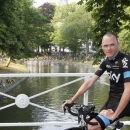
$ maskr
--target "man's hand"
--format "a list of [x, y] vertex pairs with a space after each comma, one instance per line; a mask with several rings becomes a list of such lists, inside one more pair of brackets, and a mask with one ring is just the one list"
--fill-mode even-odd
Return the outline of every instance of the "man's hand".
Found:
[[102, 115], [110, 120], [112, 120], [112, 122], [115, 118], [114, 115], [114, 111], [111, 109], [107, 109], [109, 110], [103, 110], [98, 114]]
[[62, 104], [62, 110], [64, 110], [66, 104], [70, 104], [73, 103], [73, 100], [71, 99], [67, 100]]

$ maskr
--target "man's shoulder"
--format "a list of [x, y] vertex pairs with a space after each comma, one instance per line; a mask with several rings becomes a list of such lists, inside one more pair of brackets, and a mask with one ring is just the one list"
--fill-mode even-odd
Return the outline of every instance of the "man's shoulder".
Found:
[[122, 52], [120, 52], [120, 55], [123, 57], [130, 58], [130, 56], [129, 55]]
[[123, 54], [122, 59], [122, 63], [126, 62], [130, 62], [130, 56], [125, 54]]
[[126, 69], [130, 69], [129, 65], [130, 67], [130, 56], [126, 54], [122, 53], [121, 55], [122, 55], [120, 60], [121, 62], [120, 61], [122, 68]]

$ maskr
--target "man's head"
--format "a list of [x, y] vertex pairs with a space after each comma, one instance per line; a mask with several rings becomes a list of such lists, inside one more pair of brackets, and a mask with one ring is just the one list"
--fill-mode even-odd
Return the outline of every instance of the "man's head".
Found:
[[118, 51], [119, 43], [117, 38], [116, 35], [115, 35], [112, 33], [109, 32], [105, 34], [102, 39], [102, 44], [101, 45], [105, 55], [109, 58], [111, 58], [116, 55]]

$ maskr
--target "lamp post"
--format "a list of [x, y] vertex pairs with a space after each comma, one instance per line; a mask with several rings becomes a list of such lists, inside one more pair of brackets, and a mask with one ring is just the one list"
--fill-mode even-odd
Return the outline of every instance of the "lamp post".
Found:
[[86, 37], [86, 60], [88, 58], [89, 50], [89, 39], [88, 32], [88, 28], [92, 28], [90, 27], [85, 27], [87, 28]]
[[86, 35], [86, 60], [88, 57], [89, 51], [89, 47], [87, 33]]
[[86, 59], [87, 59], [89, 52], [89, 44], [88, 39], [89, 41], [88, 36], [88, 34], [86, 32]]

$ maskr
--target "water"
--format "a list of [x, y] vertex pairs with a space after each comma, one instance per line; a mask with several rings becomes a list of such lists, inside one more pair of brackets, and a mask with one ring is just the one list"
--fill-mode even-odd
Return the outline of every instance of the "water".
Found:
[[[59, 114], [46, 111], [46, 110], [35, 107], [30, 105], [26, 108], [25, 109], [21, 109], [16, 106], [13, 106], [0, 111], [0, 122], [6, 122], [10, 123], [17, 122], [41, 122], [62, 121], [77, 121], [77, 118], [70, 116], [67, 112], [64, 116], [62, 109], [61, 111], [61, 105], [63, 101], [64, 100], [69, 98], [73, 96], [73, 95], [81, 85], [84, 81], [80, 81], [78, 82], [77, 82], [54, 91], [47, 94], [45, 94], [31, 100], [32, 103], [35, 103], [39, 105], [44, 106], [53, 110], [55, 110], [60, 113]], [[60, 62], [44, 61], [40, 61], [34, 60], [36, 61], [29, 61], [25, 64], [29, 69], [31, 73], [84, 73], [95, 72], [96, 68], [82, 63], [74, 63]], [[15, 97], [20, 94], [23, 93], [29, 96], [29, 97], [57, 86], [73, 80], [77, 78], [73, 77], [48, 77], [50, 78], [44, 77], [33, 77], [26, 80], [9, 94]], [[89, 104], [95, 104], [96, 106], [96, 110], [98, 111], [106, 100], [107, 98], [107, 93], [109, 89], [110, 88], [105, 85], [101, 84], [100, 82], [96, 82], [93, 86], [89, 91]], [[61, 130], [69, 127], [70, 126], [56, 125], [44, 125], [46, 126], [34, 127], [1, 127], [0, 130], [53, 130]], [[14, 102], [14, 100], [7, 98], [3, 98], [0, 103], [0, 107]], [[77, 103], [82, 103], [83, 101], [83, 97], [81, 96], [77, 101]], [[108, 80], [103, 78], [102, 80]]]

